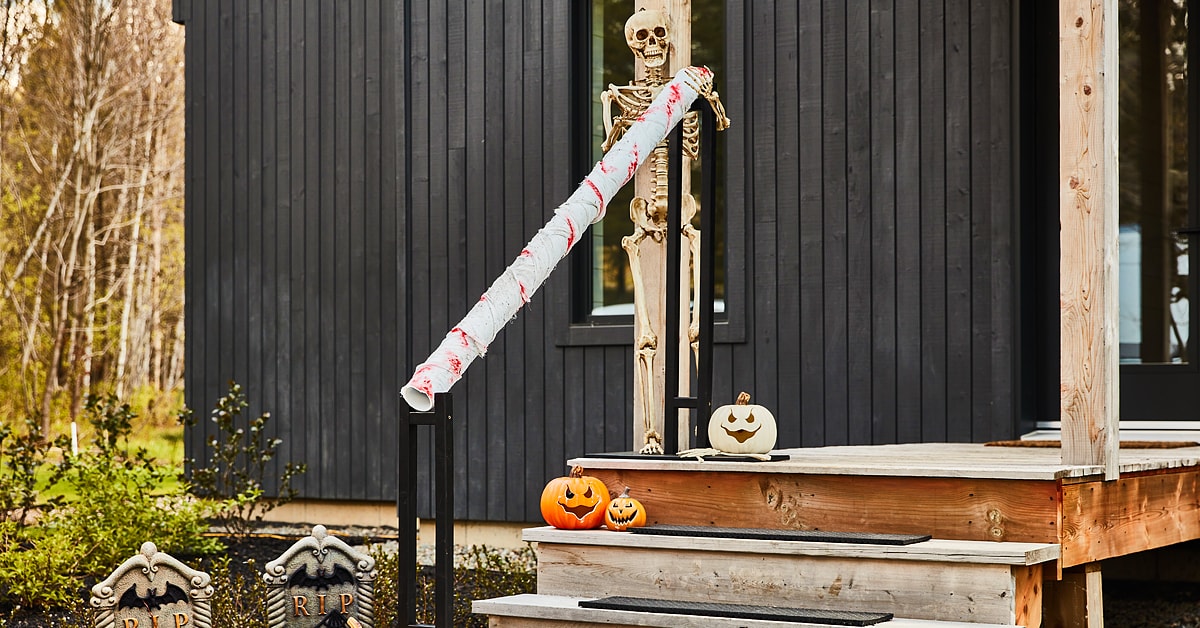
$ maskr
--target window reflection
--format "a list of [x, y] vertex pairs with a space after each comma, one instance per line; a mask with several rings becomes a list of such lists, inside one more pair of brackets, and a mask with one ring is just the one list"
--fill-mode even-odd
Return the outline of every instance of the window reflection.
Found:
[[1187, 0], [1120, 0], [1119, 187], [1120, 360], [1124, 363], [1178, 363], [1188, 361], [1189, 302], [1188, 285], [1189, 264], [1188, 237], [1176, 232], [1188, 226], [1188, 125]]

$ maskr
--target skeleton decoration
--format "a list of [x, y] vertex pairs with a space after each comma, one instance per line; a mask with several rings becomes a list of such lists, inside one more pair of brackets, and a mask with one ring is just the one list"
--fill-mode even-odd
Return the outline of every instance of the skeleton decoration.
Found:
[[[622, 246], [629, 258], [634, 290], [635, 314], [635, 385], [639, 404], [634, 413], [643, 421], [642, 454], [663, 454], [662, 437], [655, 428], [660, 409], [655, 397], [660, 325], [658, 317], [652, 317], [648, 307], [652, 295], [648, 292], [644, 273], [662, 271], [643, 248], [662, 244], [666, 235], [668, 204], [668, 148], [661, 140], [654, 148], [651, 163], [654, 181], [652, 200], [636, 196], [630, 203], [630, 216], [634, 226], [634, 233], [622, 239]], [[607, 135], [601, 149], [607, 152], [646, 111], [661, 91], [665, 82], [664, 73], [672, 47], [671, 26], [668, 17], [660, 11], [642, 9], [629, 18], [624, 28], [627, 45], [646, 68], [646, 76], [627, 85], [611, 85], [600, 95]], [[691, 224], [700, 207], [692, 195], [685, 193], [681, 200], [683, 235], [687, 238], [691, 260], [691, 302], [699, 301], [699, 269], [700, 233]], [[684, 119], [684, 153], [692, 159], [698, 158], [698, 115], [690, 112]], [[711, 89], [705, 94], [717, 115], [717, 130], [723, 130], [730, 125], [716, 91]], [[699, 311], [694, 310], [687, 325], [687, 341], [694, 355], [698, 351]], [[620, 112], [613, 116], [614, 103]], [[665, 377], [677, 377], [672, 372]]]
[[497, 334], [531, 298], [557, 264], [581, 238], [587, 227], [603, 217], [608, 204], [619, 189], [629, 182], [655, 146], [681, 121], [689, 106], [697, 97], [714, 98], [712, 71], [701, 67], [688, 67], [680, 71], [673, 80], [662, 88], [658, 95], [596, 166], [567, 201], [554, 210], [554, 216], [529, 242], [517, 258], [493, 283], [461, 321], [448, 333], [436, 349], [415, 371], [400, 393], [414, 410], [427, 411], [433, 407], [433, 395], [449, 390], [475, 358], [483, 354]]

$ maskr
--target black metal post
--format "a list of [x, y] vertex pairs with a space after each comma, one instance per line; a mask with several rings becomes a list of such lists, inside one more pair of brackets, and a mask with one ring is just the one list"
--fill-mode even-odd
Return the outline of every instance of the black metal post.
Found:
[[717, 184], [716, 112], [709, 101], [705, 100], [692, 107], [701, 111], [700, 145], [701, 149], [701, 219], [700, 302], [693, 306], [700, 309], [699, 348], [697, 368], [697, 423], [692, 429], [694, 447], [708, 447], [707, 422], [712, 413], [712, 383], [715, 310], [715, 276]]
[[[404, 402], [406, 425], [401, 425], [399, 447], [398, 510], [400, 518], [400, 528], [398, 562], [398, 617], [401, 626], [413, 628], [452, 628], [453, 612], [453, 464], [452, 399], [449, 393], [435, 394], [433, 410], [428, 412], [412, 411]], [[435, 540], [435, 624], [418, 624], [416, 615], [417, 599], [416, 595], [418, 566], [416, 557], [417, 527], [416, 509], [417, 481], [418, 428], [424, 424], [434, 428], [434, 502], [437, 525]]]
[[[682, 221], [683, 125], [681, 121], [669, 135], [667, 239], [666, 244], [667, 266], [664, 284], [667, 288], [665, 303], [665, 338], [660, 340], [660, 346], [665, 352], [665, 395], [663, 447], [666, 453], [672, 454], [681, 450], [678, 440], [680, 409], [691, 406], [679, 397], [680, 349], [679, 345], [680, 329], [681, 292], [685, 284], [681, 279]], [[691, 373], [689, 359], [687, 372]], [[683, 449], [689, 448], [685, 442]]]
[[696, 372], [696, 395], [688, 397], [679, 396], [680, 317], [681, 297], [686, 281], [681, 275], [681, 255], [683, 231], [682, 214], [683, 124], [679, 124], [671, 133], [669, 143], [667, 260], [666, 337], [661, 344], [666, 353], [664, 448], [669, 454], [681, 450], [678, 440], [679, 410], [686, 408], [693, 409], [688, 441], [683, 448], [708, 446], [707, 432], [698, 426], [711, 415], [712, 359], [715, 287], [714, 259], [715, 255], [716, 161], [716, 113], [706, 99], [694, 102], [691, 110], [701, 112], [700, 147], [702, 181], [701, 186], [701, 245], [699, 302], [690, 306], [699, 309], [700, 323]]

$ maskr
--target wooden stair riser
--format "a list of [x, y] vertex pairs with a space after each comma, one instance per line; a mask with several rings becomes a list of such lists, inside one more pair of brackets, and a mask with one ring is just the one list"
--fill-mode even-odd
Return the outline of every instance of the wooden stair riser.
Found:
[[856, 532], [927, 534], [943, 539], [1059, 543], [1059, 484], [1051, 480], [996, 480], [972, 478], [921, 478], [882, 476], [856, 476], [642, 470], [638, 469], [596, 469], [587, 471], [618, 492], [626, 486], [646, 507], [650, 523], [758, 528], [830, 530]]
[[[633, 628], [637, 627], [674, 628], [829, 628], [829, 624], [816, 624], [645, 613], [578, 608], [578, 599], [558, 596], [520, 595], [499, 599], [478, 601], [473, 604], [473, 612], [490, 615], [491, 628]], [[1014, 628], [1011, 624], [992, 624], [932, 621], [899, 618], [875, 625], [879, 628]]]
[[551, 544], [541, 543], [538, 548], [538, 594], [606, 597], [612, 595], [748, 604], [769, 600], [772, 604], [823, 609], [890, 612], [904, 618], [1008, 624], [1028, 623], [1032, 609], [1041, 612], [1041, 566], [1015, 566], [990, 564], [802, 556]]

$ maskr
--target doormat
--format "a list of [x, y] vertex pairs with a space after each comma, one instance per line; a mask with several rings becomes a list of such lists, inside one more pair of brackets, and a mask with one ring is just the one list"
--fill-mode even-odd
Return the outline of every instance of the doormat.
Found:
[[[1120, 449], [1170, 449], [1200, 446], [1200, 443], [1193, 441], [1120, 441]], [[1053, 448], [1061, 448], [1061, 440], [1003, 440], [984, 443], [985, 446], [1014, 447]]]
[[704, 537], [743, 539], [867, 544], [892, 545], [908, 545], [930, 540], [932, 535], [825, 531], [819, 530], [800, 530], [743, 528], [663, 524], [630, 528], [631, 533], [646, 535]]
[[891, 613], [853, 611], [825, 610], [704, 602], [694, 602], [613, 596], [594, 600], [580, 600], [579, 607], [587, 608], [699, 616], [791, 622], [803, 622], [845, 626], [869, 626], [894, 619]]

